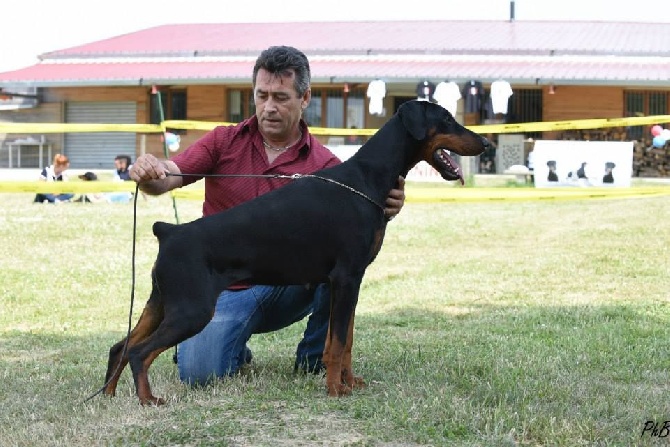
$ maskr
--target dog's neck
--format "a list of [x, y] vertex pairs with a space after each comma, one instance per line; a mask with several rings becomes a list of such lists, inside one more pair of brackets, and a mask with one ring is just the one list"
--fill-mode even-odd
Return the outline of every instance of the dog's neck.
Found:
[[[385, 194], [381, 197], [372, 197], [384, 204], [387, 192], [395, 187], [399, 176], [405, 177], [415, 163], [417, 151], [419, 150], [420, 142], [412, 138], [400, 121], [399, 116], [393, 116], [390, 121], [369, 139], [350, 160], [357, 162], [365, 174], [365, 183], [369, 184], [369, 190], [374, 191], [378, 194]], [[379, 163], [379, 158], [384, 158], [387, 162]]]

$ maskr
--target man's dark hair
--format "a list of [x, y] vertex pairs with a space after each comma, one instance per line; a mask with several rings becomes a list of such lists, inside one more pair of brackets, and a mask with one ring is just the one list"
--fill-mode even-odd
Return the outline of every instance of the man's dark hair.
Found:
[[309, 63], [305, 54], [295, 48], [287, 46], [272, 46], [262, 52], [257, 59], [253, 71], [253, 76], [252, 85], [255, 88], [258, 71], [262, 68], [273, 74], [283, 76], [290, 76], [292, 70], [295, 72], [295, 76], [294, 87], [299, 96], [303, 96], [309, 88], [311, 80], [311, 75]]

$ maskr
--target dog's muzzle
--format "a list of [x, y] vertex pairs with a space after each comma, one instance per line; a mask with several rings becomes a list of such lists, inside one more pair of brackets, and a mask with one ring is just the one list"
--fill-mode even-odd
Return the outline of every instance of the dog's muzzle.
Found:
[[448, 181], [460, 180], [461, 184], [464, 185], [464, 180], [461, 167], [455, 160], [448, 149], [444, 148], [439, 148], [433, 153], [433, 158], [438, 171], [443, 178]]

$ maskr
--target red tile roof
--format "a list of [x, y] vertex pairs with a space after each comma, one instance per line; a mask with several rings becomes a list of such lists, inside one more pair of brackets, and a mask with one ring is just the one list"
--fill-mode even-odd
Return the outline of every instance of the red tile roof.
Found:
[[65, 57], [151, 55], [235, 55], [244, 54], [256, 56], [260, 51], [272, 45], [292, 45], [308, 54], [382, 54], [395, 53], [446, 54], [500, 53], [531, 54], [625, 54], [670, 56], [670, 24], [659, 23], [516, 21], [355, 21], [349, 22], [221, 24], [183, 24], [159, 26], [112, 38], [46, 54], [45, 57]]
[[249, 83], [255, 58], [262, 49], [275, 44], [294, 45], [310, 57], [314, 82], [367, 82], [377, 77], [392, 82], [415, 82], [422, 79], [478, 80], [488, 83], [500, 77], [516, 84], [553, 83], [632, 85], [667, 85], [670, 75], [670, 24], [593, 22], [455, 21], [367, 22], [232, 24], [165, 25], [42, 55], [43, 62], [28, 68], [0, 74], [0, 86], [15, 83], [39, 86], [112, 85], [222, 83]]

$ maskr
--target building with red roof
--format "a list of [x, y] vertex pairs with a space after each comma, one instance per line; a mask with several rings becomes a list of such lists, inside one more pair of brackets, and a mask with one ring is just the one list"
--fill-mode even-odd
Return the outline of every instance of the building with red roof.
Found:
[[[291, 45], [302, 50], [309, 57], [312, 71], [313, 100], [304, 117], [310, 126], [372, 129], [380, 127], [403, 101], [417, 98], [423, 85], [427, 86], [430, 98], [439, 84], [456, 83], [462, 98], [453, 101], [455, 118], [467, 125], [487, 123], [512, 123], [669, 114], [670, 81], [670, 24], [650, 23], [532, 21], [370, 21], [299, 23], [181, 24], [159, 26], [40, 55], [38, 64], [0, 74], [0, 122], [108, 123], [149, 123], [157, 121], [156, 105], [152, 103], [151, 86], [156, 86], [162, 93], [166, 119], [226, 122], [237, 122], [253, 113], [251, 78], [254, 60], [263, 49], [273, 45]], [[108, 168], [117, 153], [163, 152], [159, 137], [112, 132], [104, 134], [70, 133], [45, 135], [53, 150], [70, 155], [73, 167]], [[511, 87], [506, 113], [491, 109], [491, 88], [499, 80]], [[367, 89], [375, 79], [385, 82], [382, 113], [372, 113]], [[618, 130], [613, 139], [646, 139], [649, 127]], [[465, 100], [472, 84], [481, 89], [481, 103], [475, 108]], [[182, 148], [202, 134], [202, 130], [182, 131]], [[0, 134], [0, 141], [10, 141], [23, 135]], [[567, 137], [554, 133], [544, 137]], [[323, 137], [338, 142], [340, 137]]]

